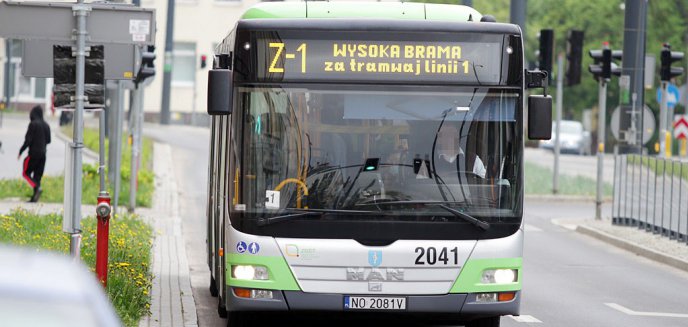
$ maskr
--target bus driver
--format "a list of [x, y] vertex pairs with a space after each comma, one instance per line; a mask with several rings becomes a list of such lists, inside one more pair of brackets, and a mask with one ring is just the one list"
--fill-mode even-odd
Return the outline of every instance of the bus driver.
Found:
[[[461, 172], [470, 171], [481, 178], [485, 179], [486, 173], [486, 168], [480, 157], [475, 153], [467, 153], [462, 148], [458, 141], [459, 137], [458, 129], [453, 125], [444, 123], [438, 134], [436, 152], [435, 167], [438, 172], [451, 172]], [[467, 162], [472, 162], [472, 166], [466, 166]]]

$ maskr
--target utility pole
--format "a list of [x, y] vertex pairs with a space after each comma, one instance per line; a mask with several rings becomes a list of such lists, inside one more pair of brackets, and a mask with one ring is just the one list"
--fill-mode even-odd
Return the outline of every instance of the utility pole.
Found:
[[[632, 93], [637, 94], [636, 102], [641, 109], [644, 104], [644, 72], [645, 50], [645, 34], [647, 14], [647, 0], [625, 0], [624, 39], [622, 70], [622, 75], [629, 75], [630, 87], [628, 92], [621, 92], [619, 127], [624, 136], [618, 146], [618, 153], [635, 153], [639, 151], [640, 146], [632, 144], [629, 131], [632, 126]], [[633, 143], [643, 144], [634, 140]]]
[[161, 124], [166, 125], [170, 124], [170, 93], [173, 62], [173, 50], [174, 22], [175, 0], [168, 0], [166, 27], [165, 52], [164, 65], [162, 99], [161, 118]]
[[560, 148], [560, 140], [561, 122], [563, 107], [563, 94], [564, 72], [564, 55], [559, 53], [557, 60], [557, 83], [556, 106], [556, 122], [554, 156], [553, 190], [553, 194], [557, 194], [559, 190], [558, 180], [559, 174]]
[[[11, 43], [11, 39], [5, 39], [5, 57], [6, 59], [4, 73], [4, 81], [3, 85], [4, 91], [4, 109], [8, 109], [10, 105], [10, 99], [12, 91], [10, 79], [11, 77], [10, 71], [11, 67], [11, 48], [10, 50]], [[4, 110], [0, 110], [0, 128], [2, 124]]]
[[527, 4], [527, 0], [511, 0], [510, 5], [510, 22], [513, 24], [519, 25], [522, 31], [524, 38], [525, 43], [526, 27], [526, 20]]

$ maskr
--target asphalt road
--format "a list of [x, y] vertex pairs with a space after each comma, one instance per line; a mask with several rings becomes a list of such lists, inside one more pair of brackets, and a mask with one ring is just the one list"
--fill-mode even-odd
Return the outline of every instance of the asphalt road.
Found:
[[[562, 203], [550, 202], [527, 202], [525, 207], [526, 235], [524, 269], [522, 317], [503, 317], [501, 326], [688, 326], [688, 274], [636, 256], [552, 223], [553, 218], [565, 225], [572, 224], [577, 220], [591, 218], [594, 213], [594, 204], [577, 202]], [[172, 145], [176, 176], [180, 191], [181, 211], [191, 272], [192, 284], [200, 326], [225, 326], [227, 322], [216, 315], [217, 299], [210, 296], [208, 289], [209, 276], [205, 251], [205, 203], [208, 145], [208, 130], [175, 126], [161, 127], [151, 125], [145, 128], [147, 134]], [[347, 325], [369, 325], [373, 326], [408, 325], [408, 320], [365, 316], [361, 321], [346, 322]], [[317, 326], [334, 324], [335, 320], [326, 316], [305, 324]], [[608, 203], [605, 208], [608, 217], [610, 209]], [[283, 320], [275, 322], [286, 326]]]

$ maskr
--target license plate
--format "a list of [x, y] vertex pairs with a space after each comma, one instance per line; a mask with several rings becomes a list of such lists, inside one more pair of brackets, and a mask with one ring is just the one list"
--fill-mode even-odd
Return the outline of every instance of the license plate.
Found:
[[406, 298], [402, 297], [366, 297], [344, 296], [344, 309], [347, 310], [406, 310]]

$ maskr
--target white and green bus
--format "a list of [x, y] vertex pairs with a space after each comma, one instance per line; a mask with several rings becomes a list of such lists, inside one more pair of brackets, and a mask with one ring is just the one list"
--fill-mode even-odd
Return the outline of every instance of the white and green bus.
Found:
[[[263, 312], [385, 312], [448, 319], [472, 326], [498, 326], [501, 315], [519, 315], [523, 277], [523, 168], [525, 88], [543, 86], [545, 73], [524, 71], [523, 38], [519, 26], [499, 23], [467, 6], [407, 3], [273, 2], [252, 6], [218, 46], [209, 76], [208, 111], [212, 118], [208, 197], [208, 261], [211, 273], [211, 293], [219, 296], [219, 311], [232, 327], [252, 324]], [[528, 136], [546, 140], [551, 132], [551, 97], [529, 96]]]

